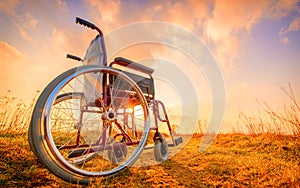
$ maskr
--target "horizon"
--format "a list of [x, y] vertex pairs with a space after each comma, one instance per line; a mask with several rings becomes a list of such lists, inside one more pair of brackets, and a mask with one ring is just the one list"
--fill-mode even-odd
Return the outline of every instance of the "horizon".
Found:
[[[36, 90], [42, 91], [50, 81], [63, 72], [76, 66], [76, 63], [66, 59], [66, 54], [70, 53], [82, 57], [91, 40], [95, 37], [96, 33], [75, 24], [75, 17], [79, 16], [96, 24], [107, 34], [125, 25], [139, 22], [150, 21], [167, 22], [184, 28], [195, 35], [204, 42], [218, 64], [223, 75], [226, 92], [226, 112], [221, 131], [228, 131], [237, 126], [239, 111], [252, 115], [258, 114], [261, 108], [256, 100], [266, 101], [275, 111], [283, 111], [283, 106], [289, 99], [279, 86], [288, 90], [288, 83], [292, 86], [296, 99], [300, 99], [300, 81], [299, 77], [300, 67], [300, 1], [277, 1], [273, 2], [233, 1], [226, 3], [224, 1], [206, 2], [189, 1], [185, 3], [181, 2], [152, 2], [130, 1], [126, 2], [112, 1], [76, 1], [34, 2], [10, 1], [8, 2], [0, 2], [0, 23], [2, 27], [0, 34], [0, 77], [1, 81], [0, 96], [6, 95], [9, 89], [11, 95], [28, 102], [32, 100], [36, 94]], [[184, 73], [189, 74], [192, 84], [196, 85], [200, 109], [199, 119], [204, 120], [209, 118], [211, 114], [212, 95], [204, 73], [195, 72], [193, 66], [183, 66], [178, 63], [176, 64]], [[145, 57], [164, 58], [171, 60], [171, 55], [186, 62], [190, 61], [177, 51], [169, 48], [155, 45], [137, 45], [128, 50], [124, 50], [119, 53], [126, 58], [141, 62]], [[163, 83], [158, 83], [156, 90], [160, 99], [168, 105], [169, 109], [176, 108], [176, 101], [180, 101], [180, 96], [176, 96], [176, 91]]]

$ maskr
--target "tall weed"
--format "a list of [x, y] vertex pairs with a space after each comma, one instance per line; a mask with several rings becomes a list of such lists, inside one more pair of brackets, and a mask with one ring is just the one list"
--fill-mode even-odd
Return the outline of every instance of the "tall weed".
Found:
[[298, 136], [300, 135], [300, 103], [295, 96], [292, 86], [289, 83], [288, 90], [279, 85], [280, 89], [284, 92], [289, 100], [289, 102], [283, 102], [283, 108], [282, 112], [275, 111], [271, 107], [267, 102], [261, 100], [257, 100], [260, 108], [259, 112], [257, 116], [250, 116], [242, 112], [239, 113], [239, 117], [247, 128], [249, 134], [254, 135], [265, 133], [280, 135], [283, 134], [288, 134]]
[[30, 121], [31, 115], [37, 96], [38, 92], [37, 90], [36, 95], [32, 101], [28, 104], [22, 100], [12, 96], [12, 93], [9, 89], [7, 93], [5, 96], [0, 96], [0, 133], [3, 134], [16, 134], [28, 132], [27, 131]]

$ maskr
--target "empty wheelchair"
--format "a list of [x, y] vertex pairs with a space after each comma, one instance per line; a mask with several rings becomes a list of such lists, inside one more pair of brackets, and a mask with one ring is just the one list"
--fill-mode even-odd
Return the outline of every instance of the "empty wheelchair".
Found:
[[[168, 146], [175, 146], [182, 142], [181, 136], [175, 140], [165, 108], [162, 102], [155, 99], [154, 81], [152, 75], [155, 70], [121, 57], [115, 58], [113, 62], [107, 63], [106, 51], [102, 32], [97, 26], [78, 17], [75, 22], [100, 32], [90, 45], [83, 60], [75, 56], [68, 55], [68, 57], [76, 60], [83, 61], [84, 65], [69, 70], [56, 77], [42, 92], [34, 108], [28, 134], [29, 142], [32, 150], [41, 162], [54, 174], [66, 181], [74, 183], [87, 184], [100, 177], [104, 178], [111, 177], [123, 171], [133, 165], [139, 157], [147, 144], [153, 144], [155, 160], [162, 162], [168, 158]], [[167, 124], [172, 143], [168, 145], [157, 127], [159, 121]], [[154, 114], [154, 126], [150, 127], [150, 111]], [[150, 131], [153, 131], [152, 138], [148, 138]]]

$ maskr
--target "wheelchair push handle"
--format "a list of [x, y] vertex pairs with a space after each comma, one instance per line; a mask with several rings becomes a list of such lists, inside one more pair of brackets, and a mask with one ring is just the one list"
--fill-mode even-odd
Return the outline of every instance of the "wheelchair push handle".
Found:
[[97, 30], [99, 32], [100, 36], [103, 36], [103, 34], [101, 30], [95, 25], [92, 23], [90, 23], [90, 22], [78, 17], [76, 17], [76, 21], [77, 25], [79, 23], [81, 25], [85, 26], [94, 30]]

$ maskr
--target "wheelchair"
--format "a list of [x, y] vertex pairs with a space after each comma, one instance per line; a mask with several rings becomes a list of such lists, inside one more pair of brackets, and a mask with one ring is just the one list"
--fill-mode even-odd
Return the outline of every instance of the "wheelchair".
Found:
[[[157, 162], [168, 160], [168, 147], [176, 146], [182, 142], [182, 137], [175, 138], [163, 102], [155, 99], [155, 93], [154, 80], [152, 75], [155, 70], [122, 57], [115, 58], [113, 62], [107, 64], [106, 50], [102, 31], [95, 25], [78, 17], [75, 22], [94, 30], [99, 33], [90, 45], [83, 60], [77, 56], [67, 55], [68, 58], [84, 62], [83, 66], [73, 68], [56, 77], [43, 91], [35, 104], [28, 132], [28, 139], [32, 150], [39, 160], [53, 173], [65, 181], [82, 184], [89, 184], [99, 178], [109, 178], [131, 167], [137, 160], [145, 148], [154, 148], [154, 156]], [[159, 130], [158, 122], [163, 122], [167, 124], [170, 139], [172, 143], [168, 143]], [[150, 127], [150, 111], [154, 121], [154, 126]]]

